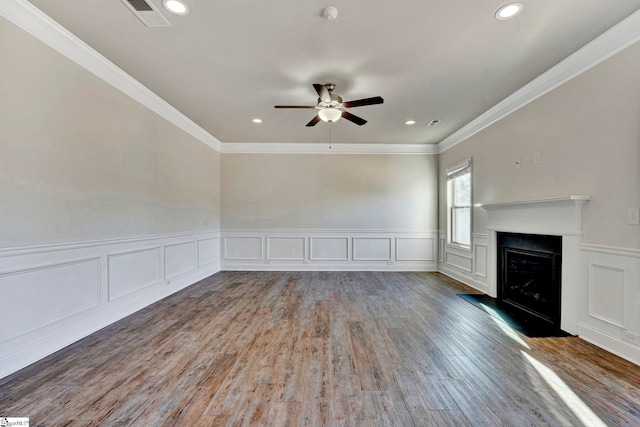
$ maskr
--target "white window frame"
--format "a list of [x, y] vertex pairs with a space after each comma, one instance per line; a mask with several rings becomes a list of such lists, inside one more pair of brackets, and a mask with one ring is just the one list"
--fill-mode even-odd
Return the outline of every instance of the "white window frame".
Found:
[[[447, 244], [467, 250], [471, 250], [472, 242], [473, 218], [473, 190], [472, 159], [470, 158], [445, 168], [447, 184]], [[470, 222], [469, 220], [469, 242], [468, 244], [454, 240], [454, 213], [455, 209], [464, 209], [469, 209]], [[469, 174], [471, 186], [470, 187], [470, 199], [468, 205], [454, 205], [453, 184], [453, 180], [465, 174]]]

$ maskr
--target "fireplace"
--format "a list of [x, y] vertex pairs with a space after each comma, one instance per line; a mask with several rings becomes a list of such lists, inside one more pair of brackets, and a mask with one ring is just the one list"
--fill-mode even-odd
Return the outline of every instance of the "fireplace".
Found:
[[550, 328], [560, 331], [561, 307], [562, 237], [556, 236], [498, 232], [497, 237], [497, 257], [498, 301], [503, 305], [514, 311], [531, 325], [541, 328]]
[[481, 204], [487, 215], [487, 294], [493, 297], [498, 297], [498, 283], [500, 275], [498, 268], [498, 260], [500, 256], [497, 239], [498, 234], [507, 233], [516, 233], [528, 235], [556, 236], [561, 239], [562, 254], [561, 267], [556, 266], [557, 274], [561, 279], [560, 304], [560, 329], [570, 334], [578, 334], [578, 328], [580, 304], [583, 303], [582, 285], [580, 275], [580, 247], [582, 231], [582, 208], [590, 200], [590, 196], [568, 196], [531, 200], [523, 200], [485, 204]]

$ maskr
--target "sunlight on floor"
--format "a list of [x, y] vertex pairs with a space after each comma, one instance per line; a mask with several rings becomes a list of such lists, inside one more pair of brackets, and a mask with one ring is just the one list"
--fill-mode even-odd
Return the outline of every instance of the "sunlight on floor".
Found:
[[529, 345], [519, 336], [517, 332], [510, 327], [502, 318], [499, 313], [490, 307], [484, 304], [480, 304], [484, 310], [488, 312], [493, 320], [500, 328], [506, 335], [524, 347], [530, 349]]
[[585, 426], [606, 427], [606, 425], [557, 375], [549, 368], [534, 358], [523, 351], [520, 351], [524, 356], [546, 382], [562, 400], [569, 409], [583, 422]]

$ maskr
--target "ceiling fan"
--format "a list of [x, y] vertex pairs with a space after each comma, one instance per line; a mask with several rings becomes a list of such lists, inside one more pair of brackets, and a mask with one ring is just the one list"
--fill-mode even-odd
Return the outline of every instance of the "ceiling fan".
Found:
[[325, 84], [312, 84], [318, 94], [319, 98], [316, 106], [304, 106], [276, 105], [275, 108], [296, 108], [315, 109], [319, 110], [317, 115], [305, 126], [309, 127], [314, 126], [321, 120], [330, 123], [337, 121], [342, 117], [358, 125], [364, 125], [367, 121], [346, 111], [345, 108], [350, 108], [369, 105], [380, 104], [384, 102], [383, 98], [379, 96], [351, 101], [343, 102], [341, 97], [332, 93], [335, 88], [335, 84], [331, 83]]

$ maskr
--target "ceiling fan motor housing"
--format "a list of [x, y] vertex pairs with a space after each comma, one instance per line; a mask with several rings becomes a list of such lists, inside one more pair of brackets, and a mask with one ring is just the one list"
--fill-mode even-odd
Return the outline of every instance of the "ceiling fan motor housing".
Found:
[[341, 97], [337, 95], [330, 93], [331, 101], [329, 102], [322, 101], [321, 98], [318, 98], [318, 107], [319, 109], [328, 108], [342, 108], [343, 106], [343, 102]]

